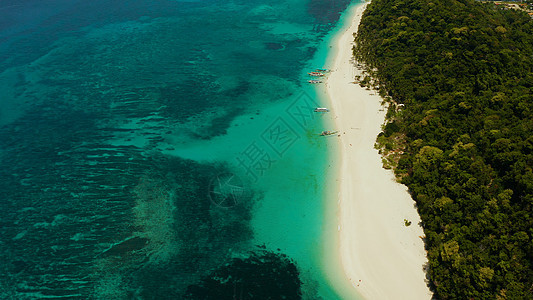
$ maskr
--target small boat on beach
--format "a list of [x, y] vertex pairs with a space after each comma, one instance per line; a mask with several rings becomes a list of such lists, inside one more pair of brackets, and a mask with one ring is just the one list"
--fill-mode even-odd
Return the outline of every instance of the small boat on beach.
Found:
[[314, 70], [316, 71], [314, 72], [318, 72], [325, 73], [330, 71], [326, 69], [325, 69], [318, 68]]
[[322, 108], [318, 107], [314, 109], [314, 112], [329, 112], [329, 109], [325, 108]]
[[324, 131], [320, 133], [320, 136], [328, 136], [333, 135], [338, 133], [340, 131]]
[[320, 80], [308, 80], [308, 83], [314, 84], [321, 83], [323, 82]]

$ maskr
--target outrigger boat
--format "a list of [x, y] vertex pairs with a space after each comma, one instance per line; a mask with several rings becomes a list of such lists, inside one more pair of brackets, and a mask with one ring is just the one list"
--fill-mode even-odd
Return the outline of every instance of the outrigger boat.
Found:
[[329, 112], [329, 109], [325, 108], [322, 108], [318, 107], [314, 109], [314, 112]]
[[312, 76], [319, 77], [325, 76], [324, 73], [318, 72], [308, 72], [308, 75]]
[[308, 83], [314, 84], [321, 83], [323, 82], [320, 80], [308, 80]]
[[324, 73], [330, 71], [326, 69], [317, 68], [316, 70], [315, 68], [315, 72], [320, 72]]
[[324, 132], [320, 133], [320, 136], [327, 136], [336, 134], [340, 131], [322, 131]]

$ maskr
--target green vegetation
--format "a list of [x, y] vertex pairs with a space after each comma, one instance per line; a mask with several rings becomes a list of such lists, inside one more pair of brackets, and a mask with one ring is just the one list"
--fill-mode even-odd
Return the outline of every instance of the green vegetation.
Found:
[[430, 284], [438, 299], [533, 299], [533, 218], [531, 211], [533, 200], [533, 21], [524, 11], [499, 9], [492, 3], [482, 3], [471, 0], [373, 0], [364, 13], [354, 51], [357, 59], [366, 64], [366, 72], [372, 76], [374, 84], [388, 103], [387, 123], [377, 142], [383, 151], [395, 153], [397, 159], [388, 159], [400, 180], [407, 185], [418, 206], [426, 236], [425, 241], [429, 259]]

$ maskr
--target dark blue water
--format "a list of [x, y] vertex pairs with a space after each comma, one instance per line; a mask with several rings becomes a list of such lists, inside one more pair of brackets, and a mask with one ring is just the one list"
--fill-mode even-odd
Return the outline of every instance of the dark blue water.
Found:
[[[162, 0], [102, 1], [57, 0], [43, 1], [3, 0], [0, 5], [0, 204], [0, 299], [66, 298], [129, 299], [296, 299], [302, 298], [302, 277], [298, 262], [278, 249], [256, 243], [252, 226], [253, 209], [261, 202], [262, 193], [250, 187], [230, 209], [218, 202], [220, 191], [213, 189], [213, 180], [233, 174], [232, 164], [224, 161], [196, 160], [168, 154], [186, 144], [209, 141], [225, 136], [236, 119], [244, 115], [257, 114], [299, 92], [307, 84], [301, 77], [302, 71], [350, 1], [346, 0], [260, 0], [166, 1]], [[305, 290], [306, 298], [320, 298]]]

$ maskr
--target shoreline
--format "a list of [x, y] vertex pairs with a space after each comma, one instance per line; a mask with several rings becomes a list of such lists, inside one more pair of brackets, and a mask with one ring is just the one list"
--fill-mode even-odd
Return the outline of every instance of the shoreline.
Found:
[[[336, 245], [335, 249], [327, 250], [326, 272], [340, 295], [347, 298], [380, 299], [431, 299], [432, 294], [426, 284], [426, 274], [423, 269], [427, 259], [422, 239], [423, 231], [419, 224], [420, 218], [406, 187], [396, 182], [393, 172], [382, 168], [381, 157], [373, 146], [385, 120], [385, 111], [381, 105], [382, 98], [372, 90], [367, 90], [353, 83], [355, 75], [360, 74], [354, 65], [352, 52], [353, 38], [368, 2], [354, 5], [347, 14], [348, 19], [343, 29], [338, 32], [331, 45], [327, 61], [331, 71], [320, 94], [326, 93], [326, 101], [331, 107], [331, 119], [340, 135], [335, 155], [341, 158], [336, 164], [337, 170], [333, 171], [332, 180], [337, 181], [337, 186], [327, 191], [327, 219], [336, 218], [325, 222], [328, 226], [326, 244]], [[405, 226], [404, 219], [411, 221], [411, 226]], [[344, 274], [345, 278], [339, 282], [338, 274]]]

